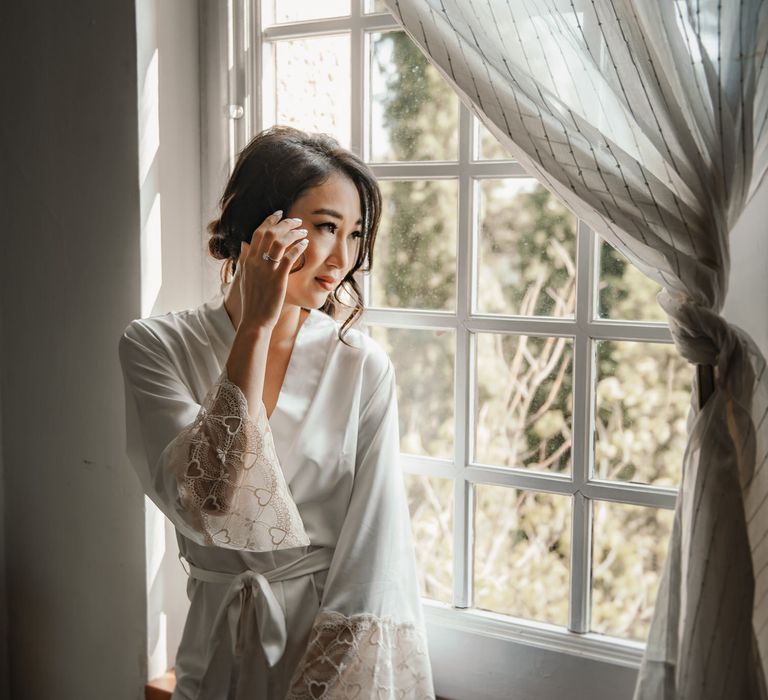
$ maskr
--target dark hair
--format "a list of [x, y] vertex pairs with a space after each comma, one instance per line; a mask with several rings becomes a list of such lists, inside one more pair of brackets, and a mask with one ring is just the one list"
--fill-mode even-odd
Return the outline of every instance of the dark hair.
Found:
[[[208, 242], [209, 252], [215, 259], [226, 260], [221, 271], [222, 283], [226, 284], [230, 275], [234, 273], [242, 241], [250, 242], [254, 230], [274, 211], [281, 210], [288, 212], [295, 201], [310, 188], [320, 185], [336, 172], [345, 175], [354, 183], [360, 197], [363, 234], [356, 261], [339, 286], [319, 309], [335, 318], [336, 305], [349, 306], [338, 298], [339, 288], [344, 287], [356, 303], [339, 332], [339, 339], [343, 341], [344, 330], [363, 312], [362, 293], [353, 275], [359, 269], [369, 273], [373, 264], [373, 247], [381, 216], [381, 194], [377, 181], [368, 166], [357, 156], [340, 146], [333, 137], [323, 134], [310, 134], [291, 127], [273, 126], [256, 135], [240, 153], [219, 203], [220, 216], [208, 224], [207, 229], [211, 236]], [[304, 264], [304, 257], [300, 265], [291, 272], [299, 271]]]

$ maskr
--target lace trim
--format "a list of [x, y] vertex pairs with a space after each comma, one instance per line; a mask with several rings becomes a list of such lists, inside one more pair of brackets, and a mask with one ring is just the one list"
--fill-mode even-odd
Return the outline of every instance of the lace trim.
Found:
[[427, 650], [422, 634], [412, 623], [396, 623], [392, 618], [363, 613], [349, 617], [335, 611], [321, 611], [316, 617], [304, 657], [293, 676], [286, 700], [362, 700], [368, 698], [383, 700], [406, 698], [410, 700], [431, 700], [435, 698]]
[[255, 421], [249, 416], [247, 400], [239, 387], [228, 380], [225, 369], [219, 379], [208, 392], [196, 419], [184, 432], [177, 443], [178, 459], [173, 459], [172, 464], [180, 465], [176, 474], [180, 504], [192, 526], [204, 534], [207, 544], [252, 551], [267, 551], [309, 545], [310, 541], [282, 473], [263, 402], [259, 402]]

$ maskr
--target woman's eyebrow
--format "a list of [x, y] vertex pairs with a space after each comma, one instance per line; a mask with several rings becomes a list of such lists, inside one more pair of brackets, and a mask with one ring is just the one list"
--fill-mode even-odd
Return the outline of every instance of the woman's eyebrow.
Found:
[[[333, 217], [343, 221], [343, 215], [336, 211], [331, 209], [325, 208], [320, 208], [311, 213], [316, 214], [321, 214]], [[363, 223], [361, 218], [359, 218], [355, 225], [359, 225]]]

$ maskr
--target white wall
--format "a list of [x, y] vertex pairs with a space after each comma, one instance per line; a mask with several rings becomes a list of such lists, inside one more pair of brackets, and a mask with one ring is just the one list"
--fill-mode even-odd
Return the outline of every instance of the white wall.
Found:
[[763, 182], [742, 214], [731, 235], [731, 274], [728, 292], [722, 314], [728, 321], [748, 332], [766, 357], [768, 356], [768, 176]]
[[[202, 260], [204, 253], [201, 218], [200, 115], [198, 4], [189, 0], [137, 0], [137, 61], [139, 81], [139, 123], [142, 285], [141, 316], [154, 315], [188, 308], [202, 302]], [[146, 538], [147, 649], [150, 679], [159, 676], [172, 666], [189, 605], [186, 595], [186, 575], [178, 559], [175, 528], [147, 498], [145, 516]]]
[[0, 257], [1, 324], [4, 331], [0, 373], [6, 517], [5, 521], [11, 694], [14, 700], [142, 699], [146, 666], [145, 627], [143, 497], [125, 461], [122, 384], [117, 353], [118, 338], [126, 323], [139, 314], [139, 217], [135, 11], [133, 0], [85, 0], [73, 3], [27, 0], [1, 3], [0, 16], [0, 83], [3, 87], [3, 108], [0, 112], [0, 152], [3, 253]]

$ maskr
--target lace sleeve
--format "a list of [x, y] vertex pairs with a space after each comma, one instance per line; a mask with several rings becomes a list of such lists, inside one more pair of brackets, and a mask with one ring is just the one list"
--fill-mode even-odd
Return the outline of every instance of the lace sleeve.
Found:
[[426, 646], [418, 629], [413, 624], [397, 623], [390, 618], [363, 613], [349, 617], [333, 611], [322, 611], [316, 618], [304, 657], [294, 674], [286, 700], [347, 700], [372, 697], [381, 700], [407, 698], [415, 700], [434, 700], [434, 692]]
[[176, 478], [180, 512], [192, 528], [203, 534], [206, 544], [252, 551], [265, 551], [302, 546], [310, 544], [297, 508], [290, 493], [280, 466], [263, 402], [259, 402], [255, 419], [249, 415], [247, 400], [238, 386], [228, 380], [225, 369], [206, 396], [194, 422], [179, 435], [172, 445], [168, 463]]

